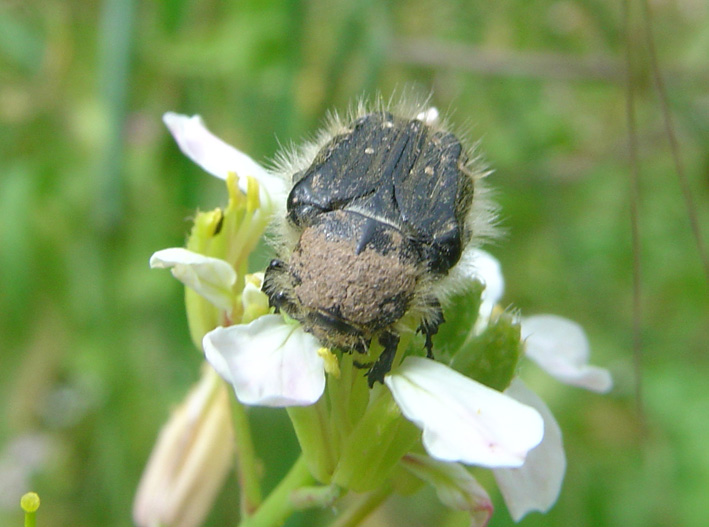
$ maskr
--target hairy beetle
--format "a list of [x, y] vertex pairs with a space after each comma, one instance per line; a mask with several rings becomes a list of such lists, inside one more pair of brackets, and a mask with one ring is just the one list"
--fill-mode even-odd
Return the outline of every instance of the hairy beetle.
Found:
[[485, 174], [457, 137], [439, 125], [436, 111], [410, 113], [412, 117], [402, 117], [383, 108], [373, 111], [362, 110], [346, 122], [335, 119], [328, 132], [281, 164], [292, 185], [287, 201], [276, 257], [267, 268], [263, 288], [272, 306], [294, 318], [328, 347], [366, 354], [373, 339], [377, 339], [384, 349], [367, 374], [370, 386], [383, 379], [391, 367], [406, 320], [425, 335], [427, 355], [432, 358], [432, 339], [444, 319], [440, 304], [455, 287], [454, 268], [473, 239], [488, 234], [492, 207], [481, 196], [479, 181]]

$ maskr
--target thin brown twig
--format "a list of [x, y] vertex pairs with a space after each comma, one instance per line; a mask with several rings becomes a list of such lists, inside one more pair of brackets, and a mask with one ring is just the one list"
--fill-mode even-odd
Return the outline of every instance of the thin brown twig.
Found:
[[631, 12], [630, 0], [623, 0], [623, 12], [625, 32], [626, 90], [626, 112], [629, 154], [630, 154], [630, 208], [632, 251], [633, 255], [633, 285], [632, 289], [633, 303], [632, 313], [633, 357], [635, 376], [635, 395], [638, 414], [640, 421], [644, 423], [643, 384], [643, 374], [642, 370], [643, 352], [641, 328], [642, 314], [642, 291], [641, 240], [639, 210], [641, 197], [640, 184], [640, 168], [638, 138], [635, 107], [635, 91], [633, 63], [634, 55], [634, 43], [631, 19]]
[[685, 171], [675, 130], [672, 114], [669, 108], [667, 91], [662, 73], [659, 66], [655, 43], [655, 38], [652, 25], [653, 23], [652, 12], [647, 0], [643, 0], [644, 31], [650, 59], [653, 78], [658, 94], [663, 115], [664, 127], [669, 142], [675, 169], [683, 195], [693, 235], [702, 264], [707, 282], [709, 283], [709, 258], [704, 243], [691, 189]]

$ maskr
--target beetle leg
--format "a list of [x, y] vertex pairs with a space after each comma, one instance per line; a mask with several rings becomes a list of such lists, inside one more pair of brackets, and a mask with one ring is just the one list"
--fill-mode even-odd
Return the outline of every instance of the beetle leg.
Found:
[[440, 304], [437, 300], [433, 300], [430, 304], [434, 311], [433, 316], [428, 319], [424, 319], [421, 323], [417, 331], [422, 332], [425, 336], [425, 346], [427, 354], [427, 358], [432, 359], [434, 358], [433, 353], [433, 345], [432, 338], [438, 331], [440, 325], [445, 321]]
[[269, 264], [264, 274], [264, 278], [261, 290], [268, 296], [269, 302], [269, 306], [275, 308], [275, 313], [279, 313], [281, 308], [287, 301], [287, 296], [284, 291], [279, 290], [275, 282], [275, 276], [286, 271], [286, 264], [282, 261], [274, 258]]
[[362, 362], [355, 360], [354, 359], [353, 364], [354, 366], [359, 369], [370, 369], [374, 364], [374, 362]]
[[400, 339], [398, 335], [388, 332], [383, 334], [379, 339], [380, 343], [384, 348], [380, 356], [374, 365], [367, 374], [369, 387], [372, 388], [375, 382], [379, 382], [383, 384], [385, 375], [390, 371]]

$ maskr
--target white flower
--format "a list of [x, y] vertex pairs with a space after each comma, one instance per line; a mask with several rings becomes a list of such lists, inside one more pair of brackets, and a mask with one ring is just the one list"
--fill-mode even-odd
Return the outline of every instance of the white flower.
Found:
[[205, 298], [217, 307], [228, 312], [233, 308], [233, 287], [237, 278], [237, 274], [231, 265], [223, 260], [202, 255], [183, 248], [171, 248], [158, 251], [150, 257], [150, 268], [170, 268], [173, 276]]
[[317, 351], [321, 346], [315, 337], [303, 331], [300, 325], [286, 324], [280, 315], [265, 315], [248, 324], [217, 328], [204, 336], [203, 343], [206, 358], [219, 374], [234, 387], [237, 397], [242, 404], [281, 407], [310, 405], [317, 401], [323, 393], [325, 385], [324, 361]]
[[[525, 347], [526, 355], [552, 376], [567, 384], [603, 393], [611, 389], [612, 379], [608, 370], [587, 364], [590, 357], [590, 345], [582, 327], [575, 322], [559, 316], [547, 314], [521, 318], [521, 332]], [[482, 295], [478, 319], [476, 323], [476, 333], [482, 332], [489, 323], [493, 309], [499, 302], [504, 292], [504, 280], [499, 262], [487, 252], [477, 249], [470, 252], [467, 260], [461, 261], [463, 272], [480, 281], [485, 285]]]
[[175, 139], [182, 152], [209, 173], [221, 179], [225, 179], [230, 172], [236, 173], [239, 178], [239, 187], [246, 193], [246, 177], [250, 176], [258, 180], [261, 191], [266, 193], [272, 202], [277, 203], [285, 200], [285, 183], [282, 178], [270, 173], [247, 155], [226, 143], [210, 132], [206, 127], [200, 116], [196, 115], [191, 117], [170, 112], [163, 115], [163, 120]]
[[521, 380], [515, 379], [504, 393], [517, 400], [536, 409], [544, 420], [544, 437], [541, 443], [528, 454], [522, 467], [505, 469], [494, 469], [493, 473], [512, 518], [517, 522], [529, 512], [534, 511], [547, 512], [556, 501], [560, 492], [566, 468], [566, 461], [560, 428], [546, 404], [535, 394], [525, 386]]
[[[546, 512], [557, 500], [565, 474], [566, 461], [560, 428], [545, 403], [520, 381], [516, 378], [504, 393], [536, 409], [544, 420], [544, 437], [540, 445], [529, 452], [523, 465], [517, 468], [492, 470], [513, 519], [517, 522], [529, 512], [536, 511]], [[527, 356], [554, 377], [565, 383], [599, 392], [606, 392], [612, 387], [612, 378], [607, 370], [589, 365], [590, 345], [582, 328], [573, 321], [554, 315], [538, 315], [530, 317], [523, 317], [521, 321], [521, 333]], [[492, 309], [503, 295], [504, 283], [499, 264], [493, 257], [485, 253], [482, 257], [476, 254], [478, 278], [488, 285], [484, 291], [476, 330], [482, 331], [488, 323]]]
[[565, 318], [553, 315], [537, 315], [522, 319], [522, 337], [525, 342], [526, 355], [551, 375], [565, 383], [602, 393], [610, 390], [612, 386], [612, 380], [608, 371], [588, 364], [590, 349], [588, 340], [581, 326]]

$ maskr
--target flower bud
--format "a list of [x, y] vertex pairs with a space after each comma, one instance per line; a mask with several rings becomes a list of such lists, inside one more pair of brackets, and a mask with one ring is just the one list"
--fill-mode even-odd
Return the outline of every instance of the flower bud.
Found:
[[200, 381], [190, 391], [185, 399], [173, 412], [170, 418], [161, 431], [140, 482], [133, 506], [133, 518], [137, 527], [196, 527], [203, 522], [226, 477], [233, 462], [235, 447], [230, 415], [230, 405], [228, 391], [225, 384], [211, 368], [205, 367]]

